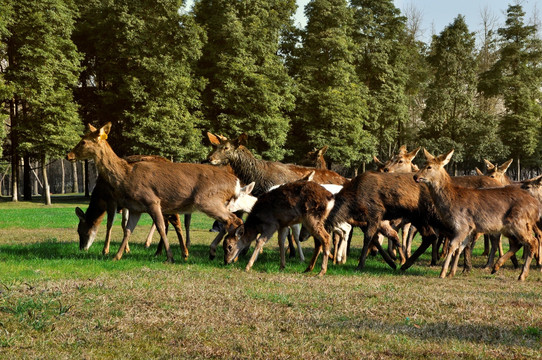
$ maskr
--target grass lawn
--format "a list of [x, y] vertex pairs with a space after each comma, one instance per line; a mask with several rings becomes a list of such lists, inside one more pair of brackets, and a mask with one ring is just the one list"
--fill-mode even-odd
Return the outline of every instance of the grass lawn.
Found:
[[[250, 273], [244, 271], [248, 257], [230, 266], [224, 266], [221, 247], [214, 262], [208, 259], [208, 248], [215, 234], [208, 232], [213, 220], [196, 213], [192, 221], [190, 257], [184, 262], [175, 236], [171, 237], [176, 264], [164, 264], [165, 255], [154, 257], [158, 236], [149, 250], [143, 246], [151, 221], [145, 215], [133, 235], [130, 252], [117, 262], [111, 260], [122, 239], [119, 215], [115, 224], [110, 256], [101, 256], [106, 224], [101, 225], [97, 240], [88, 252], [79, 252], [77, 243], [75, 206], [86, 208], [88, 201], [78, 196], [53, 198], [54, 206], [46, 207], [38, 203], [0, 201], [0, 359], [153, 359], [157, 358], [208, 359], [374, 359], [403, 358], [542, 359], [542, 273], [533, 266], [526, 282], [517, 282], [520, 271], [507, 263], [495, 276], [480, 268], [484, 263], [481, 240], [475, 250], [473, 272], [450, 279], [438, 279], [440, 267], [429, 267], [429, 253], [405, 273], [391, 270], [380, 257], [370, 258], [363, 273], [354, 271], [362, 242], [359, 229], [354, 238], [352, 253], [346, 265], [330, 267], [323, 279], [316, 277], [320, 264], [310, 275], [301, 273], [306, 266], [295, 259], [288, 260], [286, 270], [279, 271], [278, 247], [274, 240], [267, 244]], [[307, 263], [311, 256], [313, 243], [309, 241], [303, 244]]]

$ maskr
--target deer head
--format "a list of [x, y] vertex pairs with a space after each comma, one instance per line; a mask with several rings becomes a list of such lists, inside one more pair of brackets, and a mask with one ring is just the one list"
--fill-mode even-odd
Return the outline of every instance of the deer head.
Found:
[[412, 164], [412, 161], [419, 151], [420, 147], [417, 148], [410, 152], [408, 152], [405, 145], [404, 145], [399, 148], [399, 153], [391, 158], [385, 165], [382, 170], [385, 172], [410, 172], [414, 170], [415, 165]]
[[213, 147], [213, 151], [208, 155], [208, 159], [211, 164], [216, 165], [224, 165], [228, 163], [231, 159], [235, 157], [235, 151], [242, 145], [246, 145], [247, 138], [248, 136], [244, 133], [240, 135], [238, 139], [232, 141], [221, 135], [215, 135], [209, 132], [207, 132], [208, 139]]
[[235, 261], [239, 255], [241, 251], [249, 246], [252, 240], [251, 235], [246, 232], [244, 225], [240, 225], [233, 233], [229, 233], [224, 239], [223, 241], [224, 257], [224, 261], [226, 265], [231, 263]]
[[98, 129], [89, 124], [88, 126], [90, 131], [82, 137], [81, 141], [73, 148], [71, 152], [67, 154], [66, 159], [72, 161], [79, 160], [90, 159], [94, 158], [97, 154], [99, 154], [104, 145], [108, 143], [106, 140], [111, 128], [111, 124], [110, 122]]
[[487, 173], [486, 175], [499, 181], [504, 184], [508, 181], [505, 180], [506, 176], [506, 172], [513, 160], [514, 159], [511, 159], [499, 166], [495, 165], [488, 161], [489, 160], [484, 159], [485, 164], [486, 162]]
[[[77, 229], [79, 236], [79, 244], [80, 250], [84, 250], [87, 251], [90, 247], [95, 239], [97, 234], [97, 226], [94, 226], [86, 221], [85, 214], [81, 208], [76, 207], [75, 212], [79, 219], [79, 223]], [[101, 221], [101, 217], [99, 220]]]
[[454, 150], [452, 149], [449, 153], [440, 155], [436, 157], [432, 155], [424, 148], [424, 154], [426, 158], [426, 162], [422, 168], [414, 175], [414, 180], [419, 183], [422, 182], [439, 186], [444, 180], [448, 175], [444, 167], [447, 163], [448, 164], [453, 154]]

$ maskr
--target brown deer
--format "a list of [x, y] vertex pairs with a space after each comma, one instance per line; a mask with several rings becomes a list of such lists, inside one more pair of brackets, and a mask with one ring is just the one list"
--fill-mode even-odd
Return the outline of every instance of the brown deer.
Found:
[[444, 167], [450, 160], [453, 154], [453, 150], [446, 154], [435, 157], [424, 149], [427, 161], [424, 167], [414, 175], [415, 182], [424, 182], [429, 186], [431, 196], [442, 221], [446, 222], [452, 232], [449, 252], [443, 265], [440, 277], [444, 278], [447, 274], [452, 256], [458, 250], [449, 276], [455, 275], [460, 252], [466, 247], [469, 240], [469, 234], [473, 232], [482, 233], [491, 233], [500, 232], [510, 239], [510, 250], [498, 260], [493, 269], [492, 273], [496, 272], [508, 258], [524, 245], [529, 253], [527, 260], [519, 277], [523, 281], [527, 277], [532, 256], [538, 253], [538, 242], [533, 235], [534, 231], [540, 232], [535, 224], [539, 218], [539, 202], [527, 192], [516, 187], [508, 187], [477, 189], [464, 188], [454, 184]]
[[328, 149], [327, 145], [319, 149], [315, 148], [307, 153], [303, 159], [299, 163], [299, 165], [311, 167], [318, 169], [328, 169], [327, 164], [323, 156]]
[[[165, 247], [168, 261], [173, 263], [173, 257], [165, 230], [164, 214], [169, 215], [197, 210], [225, 223], [227, 229], [235, 228], [243, 222], [225, 208], [226, 201], [237, 195], [240, 188], [238, 179], [222, 169], [204, 164], [174, 163], [154, 161], [143, 161], [131, 164], [116, 155], [106, 140], [111, 127], [111, 122], [99, 129], [89, 126], [90, 130], [67, 156], [68, 160], [83, 159], [93, 159], [100, 175], [112, 186], [115, 197], [121, 207], [127, 208], [130, 212], [122, 243], [114, 259], [120, 260], [130, 237], [143, 211], [149, 213], [156, 225]], [[211, 246], [211, 255], [214, 255], [218, 242], [223, 236], [219, 234]]]
[[[75, 212], [79, 219], [78, 230], [80, 250], [88, 250], [95, 240], [98, 228], [104, 217], [107, 213], [107, 222], [106, 237], [102, 254], [108, 255], [111, 237], [111, 233], [114, 220], [116, 214], [119, 209], [111, 187], [102, 177], [98, 176], [96, 183], [91, 195], [89, 206], [85, 212], [77, 206]], [[161, 156], [137, 155], [133, 155], [123, 158], [130, 163], [134, 163], [140, 161], [169, 161]], [[181, 248], [184, 249], [184, 240], [180, 226], [180, 218], [175, 214], [167, 219], [175, 228], [181, 244]], [[185, 214], [186, 246], [189, 246], [189, 232], [190, 214]], [[154, 223], [148, 236], [145, 247], [149, 247], [152, 236]], [[123, 214], [123, 219], [127, 220], [127, 214]], [[125, 227], [125, 221], [123, 221], [121, 226]], [[126, 252], [130, 252], [127, 244]], [[182, 255], [188, 256], [187, 251]]]
[[[259, 253], [263, 246], [274, 233], [294, 224], [301, 223], [307, 228], [315, 240], [315, 249], [310, 263], [305, 272], [311, 271], [314, 267], [319, 254], [323, 247], [324, 252], [321, 270], [318, 276], [323, 276], [327, 270], [328, 258], [330, 254], [330, 236], [324, 227], [325, 220], [332, 208], [334, 203], [333, 195], [321, 186], [311, 181], [301, 180], [285, 184], [260, 196], [254, 205], [244, 224], [237, 228], [236, 232], [227, 236], [223, 243], [225, 264], [229, 264], [236, 259], [241, 251], [249, 247], [253, 240], [258, 239], [253, 253], [246, 267], [246, 271], [250, 270], [257, 258]], [[279, 241], [280, 251], [284, 254], [283, 243]], [[281, 255], [281, 266], [283, 266], [283, 260]]]

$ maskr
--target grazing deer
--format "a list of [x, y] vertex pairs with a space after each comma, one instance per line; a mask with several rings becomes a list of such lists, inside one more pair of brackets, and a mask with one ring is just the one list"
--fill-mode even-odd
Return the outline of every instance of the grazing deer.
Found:
[[427, 183], [436, 208], [441, 218], [452, 230], [449, 252], [443, 265], [440, 277], [444, 278], [447, 274], [451, 259], [457, 249], [459, 250], [452, 266], [450, 277], [455, 274], [460, 253], [465, 247], [470, 239], [468, 235], [473, 232], [484, 233], [491, 233], [500, 232], [510, 239], [510, 250], [498, 260], [493, 269], [492, 273], [496, 272], [508, 258], [524, 244], [529, 254], [519, 278], [522, 282], [527, 277], [532, 256], [538, 253], [538, 242], [533, 235], [534, 231], [540, 232], [535, 224], [539, 218], [540, 203], [527, 192], [516, 187], [508, 187], [477, 189], [464, 188], [454, 184], [444, 167], [450, 160], [453, 154], [453, 150], [446, 154], [435, 157], [424, 149], [427, 161], [424, 167], [414, 175], [415, 182]]
[[328, 149], [327, 144], [320, 149], [314, 148], [313, 151], [309, 151], [305, 156], [299, 163], [299, 165], [313, 167], [316, 169], [328, 169], [326, 162], [323, 155], [325, 154]]
[[[226, 237], [223, 244], [225, 264], [229, 264], [238, 257], [239, 253], [250, 246], [251, 242], [257, 239], [254, 251], [246, 267], [246, 271], [250, 270], [263, 246], [274, 233], [294, 224], [301, 223], [307, 228], [315, 240], [315, 249], [310, 263], [305, 272], [311, 271], [314, 267], [319, 254], [323, 247], [324, 252], [321, 270], [318, 276], [323, 276], [327, 270], [327, 264], [330, 253], [330, 236], [324, 227], [325, 220], [332, 208], [334, 203], [333, 195], [321, 186], [311, 181], [300, 180], [285, 184], [260, 196], [254, 205], [244, 224], [238, 227], [236, 231]], [[284, 255], [284, 245], [279, 242], [280, 250]], [[284, 260], [281, 255], [281, 267]]]
[[[219, 168], [201, 164], [175, 163], [156, 161], [143, 161], [131, 164], [116, 155], [106, 140], [111, 127], [111, 122], [99, 129], [89, 126], [90, 130], [67, 156], [68, 160], [85, 159], [94, 159], [99, 174], [109, 183], [120, 206], [129, 209], [129, 218], [125, 229], [122, 243], [114, 259], [120, 260], [130, 237], [143, 211], [149, 213], [156, 225], [165, 247], [168, 261], [173, 263], [173, 257], [165, 230], [164, 214], [169, 215], [197, 210], [225, 223], [227, 229], [235, 228], [243, 221], [226, 209], [225, 203], [237, 195], [240, 187], [238, 178]], [[211, 246], [211, 256], [216, 250], [216, 246], [222, 237], [220, 233]]]

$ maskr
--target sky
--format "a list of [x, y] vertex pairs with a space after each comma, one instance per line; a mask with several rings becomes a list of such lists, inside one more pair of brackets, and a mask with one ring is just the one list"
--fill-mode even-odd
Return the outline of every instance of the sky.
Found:
[[[515, 4], [517, 0], [394, 0], [395, 5], [403, 13], [406, 8], [413, 6], [417, 11], [421, 13], [422, 21], [422, 29], [423, 33], [420, 40], [429, 42], [433, 33], [438, 34], [460, 14], [464, 15], [467, 24], [471, 32], [476, 32], [481, 29], [481, 17], [480, 12], [487, 7], [491, 14], [497, 17], [500, 25], [503, 25], [506, 17], [506, 10], [509, 4]], [[524, 0], [520, 2], [526, 14], [525, 19], [527, 21], [533, 16], [536, 2], [538, 2], [538, 11], [542, 12], [542, 0]], [[304, 7], [311, 0], [297, 0], [298, 7], [295, 18], [295, 24], [303, 26], [307, 23], [304, 14]], [[542, 13], [538, 15], [542, 17]]]

